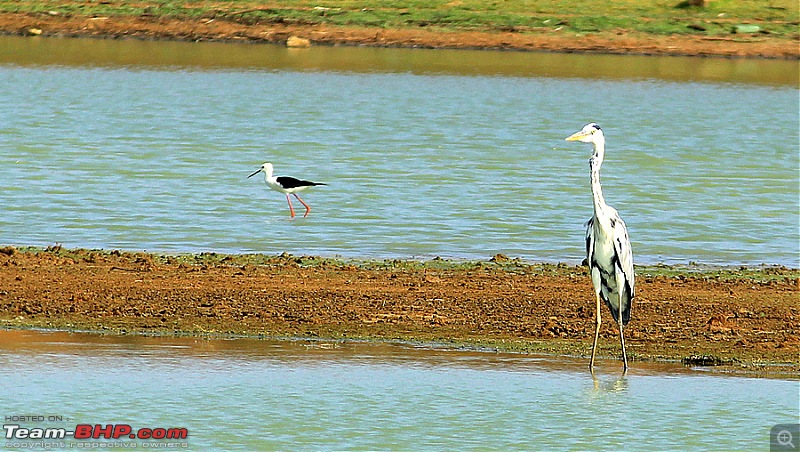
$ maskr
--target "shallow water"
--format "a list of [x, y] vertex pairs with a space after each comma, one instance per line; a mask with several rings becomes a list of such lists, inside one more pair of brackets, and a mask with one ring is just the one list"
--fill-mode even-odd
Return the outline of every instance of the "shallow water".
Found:
[[171, 70], [254, 70], [304, 72], [383, 73], [408, 73], [420, 75], [494, 76], [603, 79], [614, 80], [657, 80], [679, 82], [703, 82], [740, 83], [782, 87], [796, 87], [800, 81], [797, 61], [783, 60], [601, 55], [498, 51], [443, 50], [355, 47], [314, 47], [307, 49], [292, 49], [274, 45], [219, 43], [196, 43], [161, 41], [21, 38], [10, 36], [0, 36], [0, 63], [35, 67], [41, 66], [96, 67], [117, 68], [121, 67]]
[[[560, 358], [446, 349], [386, 343], [282, 341], [246, 339], [215, 340], [130, 336], [103, 336], [79, 333], [20, 331], [0, 331], [0, 379], [9, 390], [0, 393], [3, 416], [52, 416], [54, 420], [18, 422], [21, 427], [73, 429], [77, 424], [129, 424], [133, 429], [187, 428], [189, 449], [242, 450], [340, 450], [344, 449], [449, 450], [635, 449], [640, 450], [767, 450], [771, 426], [797, 420], [798, 381], [759, 379], [703, 373], [674, 364], [635, 363], [624, 377], [616, 360], [603, 360], [594, 378], [585, 368], [586, 358]], [[124, 437], [117, 441], [141, 446], [146, 441]]]
[[[591, 215], [586, 144], [567, 143], [562, 139], [591, 120], [603, 125], [608, 141], [603, 180], [607, 201], [618, 209], [628, 225], [637, 263], [783, 264], [798, 268], [799, 160], [797, 62], [778, 61], [668, 58], [342, 48], [288, 49], [272, 46], [6, 38], [0, 39], [0, 205], [0, 243], [176, 252], [249, 252], [336, 255], [361, 258], [414, 257], [488, 258], [498, 252], [528, 260], [578, 263], [583, 257], [583, 224]], [[329, 183], [301, 195], [314, 209], [308, 218], [289, 221], [285, 197], [264, 187], [263, 179], [245, 177], [269, 159], [279, 173]]]

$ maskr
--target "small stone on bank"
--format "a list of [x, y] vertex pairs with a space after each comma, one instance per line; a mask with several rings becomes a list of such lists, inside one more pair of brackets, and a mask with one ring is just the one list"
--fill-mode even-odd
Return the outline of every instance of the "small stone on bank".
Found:
[[287, 39], [286, 45], [287, 47], [296, 48], [307, 48], [311, 46], [311, 41], [308, 39], [295, 36], [292, 36]]

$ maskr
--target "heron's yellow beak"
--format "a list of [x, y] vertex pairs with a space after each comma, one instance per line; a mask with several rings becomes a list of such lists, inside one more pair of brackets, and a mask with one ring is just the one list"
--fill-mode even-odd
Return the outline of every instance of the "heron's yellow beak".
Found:
[[567, 141], [577, 141], [589, 135], [585, 132], [583, 131], [579, 131], [575, 133], [564, 139]]

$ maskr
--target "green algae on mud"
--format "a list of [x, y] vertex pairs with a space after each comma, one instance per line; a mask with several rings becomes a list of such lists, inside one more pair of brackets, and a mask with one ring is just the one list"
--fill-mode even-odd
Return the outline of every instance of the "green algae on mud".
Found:
[[784, 0], [743, 2], [725, 1], [706, 2], [703, 6], [691, 6], [688, 2], [640, 0], [611, 4], [597, 0], [581, 0], [574, 2], [540, 1], [532, 8], [529, 1], [513, 0], [489, 4], [477, 0], [451, 1], [413, 1], [395, 5], [372, 0], [352, 1], [328, 1], [324, 6], [304, 1], [277, 1], [267, 5], [249, 0], [233, 0], [224, 2], [144, 1], [134, 3], [110, 1], [94, 2], [58, 2], [35, 0], [0, 1], [0, 12], [99, 17], [146, 17], [173, 19], [238, 21], [246, 24], [267, 23], [408, 29], [473, 30], [494, 32], [539, 33], [609, 33], [632, 32], [654, 35], [684, 34], [713, 38], [741, 34], [742, 24], [748, 24], [752, 32], [765, 38], [797, 39], [798, 3]]
[[191, 2], [75, 2], [0, 1], [0, 34], [31, 36], [86, 37], [121, 39], [242, 42], [264, 42], [289, 45], [290, 37], [307, 45], [514, 50], [544, 52], [650, 55], [714, 56], [744, 58], [798, 59], [797, 4], [783, 0], [776, 2], [744, 2], [722, 1], [708, 2], [702, 7], [690, 7], [685, 3], [635, 1], [612, 5], [594, 0], [582, 0], [577, 3], [539, 2], [533, 11], [528, 2], [517, 0], [489, 5], [478, 1], [441, 2], [395, 5], [365, 1], [360, 3], [336, 2], [322, 6], [306, 2], [282, 1], [268, 5], [244, 0], [221, 3]]
[[[583, 267], [563, 263], [529, 262], [519, 258], [496, 254], [483, 261], [450, 259], [435, 257], [427, 260], [413, 259], [354, 259], [308, 255], [296, 255], [286, 252], [279, 254], [250, 253], [232, 254], [212, 252], [190, 253], [161, 253], [96, 249], [66, 248], [59, 245], [44, 247], [22, 247], [8, 246], [0, 247], [0, 255], [12, 256], [16, 253], [44, 253], [54, 256], [92, 263], [106, 256], [122, 258], [138, 263], [162, 264], [242, 266], [336, 268], [359, 268], [369, 270], [402, 270], [417, 271], [429, 269], [434, 270], [464, 271], [478, 269], [489, 269], [527, 274], [572, 275], [585, 272]], [[637, 277], [703, 278], [709, 280], [749, 279], [756, 282], [800, 280], [800, 269], [777, 265], [763, 264], [759, 266], [729, 266], [700, 264], [692, 262], [685, 264], [635, 265]]]

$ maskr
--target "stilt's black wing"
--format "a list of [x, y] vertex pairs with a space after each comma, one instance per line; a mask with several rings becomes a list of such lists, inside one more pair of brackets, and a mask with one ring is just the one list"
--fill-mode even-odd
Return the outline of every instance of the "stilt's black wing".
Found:
[[280, 176], [275, 179], [284, 189], [289, 189], [301, 187], [323, 185], [327, 185], [323, 183], [317, 183], [309, 181], [297, 179], [297, 178], [286, 176]]

